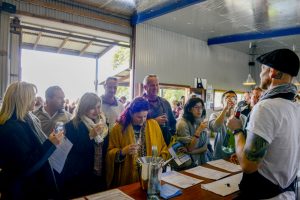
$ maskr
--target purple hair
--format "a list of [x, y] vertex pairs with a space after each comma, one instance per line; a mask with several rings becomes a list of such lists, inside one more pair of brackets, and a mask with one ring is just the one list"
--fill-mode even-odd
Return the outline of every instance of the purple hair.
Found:
[[136, 97], [127, 107], [123, 112], [120, 117], [118, 121], [118, 123], [122, 125], [122, 132], [124, 133], [127, 127], [128, 127], [132, 120], [132, 116], [135, 112], [136, 113], [143, 111], [148, 111], [150, 108], [149, 103], [145, 98], [141, 97]]

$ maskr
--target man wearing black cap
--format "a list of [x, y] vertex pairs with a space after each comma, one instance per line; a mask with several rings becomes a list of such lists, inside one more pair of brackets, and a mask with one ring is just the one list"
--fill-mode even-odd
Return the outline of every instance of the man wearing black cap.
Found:
[[298, 75], [299, 67], [299, 58], [293, 51], [286, 49], [279, 49], [258, 57], [256, 60], [262, 64], [262, 69], [260, 74], [261, 86], [266, 91], [259, 101], [254, 107], [250, 115], [249, 122], [245, 130], [242, 128], [241, 121], [232, 116], [227, 125], [232, 130], [235, 135], [236, 145], [236, 153], [240, 164], [243, 170], [243, 177], [240, 186], [240, 193], [238, 199], [295, 199], [295, 189], [296, 177], [300, 162], [300, 105], [294, 101], [297, 91], [297, 87], [291, 83], [293, 77]]

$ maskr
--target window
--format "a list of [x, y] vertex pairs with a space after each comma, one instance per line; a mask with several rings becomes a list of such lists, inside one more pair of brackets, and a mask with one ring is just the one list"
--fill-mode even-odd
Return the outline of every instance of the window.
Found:
[[160, 84], [160, 88], [159, 95], [160, 96], [168, 100], [171, 106], [173, 100], [180, 100], [182, 96], [188, 96], [189, 86], [182, 86], [174, 85], [164, 84]]

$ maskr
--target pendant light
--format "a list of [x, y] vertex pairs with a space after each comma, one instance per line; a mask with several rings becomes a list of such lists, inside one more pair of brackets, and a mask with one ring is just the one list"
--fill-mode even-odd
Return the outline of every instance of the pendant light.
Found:
[[247, 78], [245, 82], [243, 82], [243, 85], [248, 86], [256, 85], [256, 83], [252, 77], [250, 73], [249, 73]]
[[255, 54], [254, 53], [256, 47], [255, 43], [253, 46], [251, 42], [249, 44], [249, 63], [248, 61], [249, 72], [248, 76], [245, 82], [243, 82], [243, 85], [247, 86], [251, 86], [256, 85], [256, 83], [254, 79], [252, 78], [251, 73], [251, 67], [254, 66], [255, 66], [254, 57]]

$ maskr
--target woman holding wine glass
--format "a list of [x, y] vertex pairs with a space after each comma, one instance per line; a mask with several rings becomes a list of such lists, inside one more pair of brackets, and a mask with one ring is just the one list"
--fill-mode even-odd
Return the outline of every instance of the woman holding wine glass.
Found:
[[40, 122], [32, 112], [34, 108], [37, 89], [35, 85], [23, 81], [10, 84], [5, 93], [3, 100], [3, 104], [0, 110], [0, 170], [0, 199], [53, 199], [57, 198], [58, 193], [55, 179], [52, 168], [49, 163], [48, 159], [55, 150], [57, 145], [62, 141], [63, 136], [63, 132], [58, 132], [56, 135], [53, 131], [48, 138], [42, 130]]
[[186, 153], [190, 154], [192, 158], [195, 165], [200, 165], [212, 160], [212, 151], [207, 130], [208, 124], [207, 126], [207, 121], [204, 121], [206, 115], [206, 111], [205, 109], [203, 100], [199, 98], [192, 98], [187, 101], [184, 107], [184, 112], [182, 117], [178, 121], [176, 125], [177, 131], [177, 140], [185, 144], [187, 152]]
[[137, 157], [148, 156], [152, 156], [152, 146], [157, 146], [157, 155], [167, 159], [168, 155], [168, 151], [158, 123], [152, 119], [147, 120], [147, 116], [149, 108], [149, 104], [147, 100], [142, 97], [136, 97], [122, 114], [116, 125], [113, 128], [109, 136], [109, 142], [108, 153], [106, 159], [107, 174], [106, 179], [109, 187], [115, 187], [132, 183], [139, 181], [136, 163]]
[[108, 129], [105, 118], [101, 111], [101, 100], [95, 93], [85, 93], [80, 100], [73, 119], [65, 125], [66, 133], [66, 137], [70, 140], [73, 145], [71, 150], [67, 158], [62, 174], [62, 190], [66, 199], [73, 198], [101, 191], [106, 189], [105, 178], [103, 174], [103, 159], [105, 155], [102, 155], [103, 149], [103, 142], [108, 133]]

